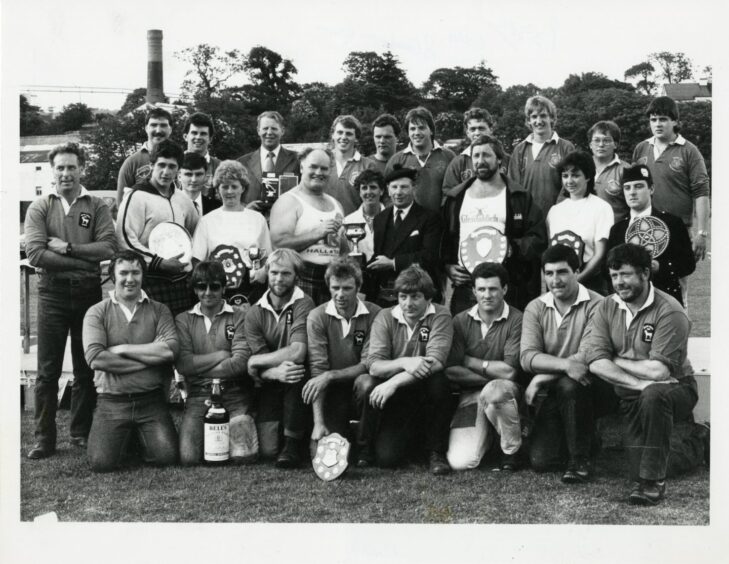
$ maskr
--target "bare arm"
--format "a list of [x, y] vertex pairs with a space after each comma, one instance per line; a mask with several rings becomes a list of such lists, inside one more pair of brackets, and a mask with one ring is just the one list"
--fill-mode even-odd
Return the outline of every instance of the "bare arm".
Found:
[[[501, 360], [488, 360], [488, 363], [485, 375], [488, 380], [497, 379], [515, 380], [517, 375], [517, 369]], [[464, 359], [464, 366], [474, 372], [483, 374], [483, 360], [466, 355]]]
[[275, 202], [272, 208], [270, 216], [270, 233], [273, 246], [277, 248], [288, 248], [298, 251], [305, 249], [325, 237], [329, 231], [325, 227], [325, 223], [301, 234], [294, 235], [297, 222], [302, 210], [300, 202], [294, 197], [284, 195]]
[[298, 364], [303, 364], [306, 356], [306, 344], [299, 342], [295, 342], [276, 351], [252, 355], [248, 361], [248, 370], [264, 371], [270, 368], [276, 367], [285, 361], [289, 361]]
[[590, 260], [584, 265], [582, 270], [577, 276], [577, 280], [581, 282], [587, 280], [600, 271], [607, 249], [607, 239], [601, 239], [595, 242], [594, 254]]
[[663, 363], [657, 360], [633, 360], [617, 357], [612, 360], [617, 366], [627, 373], [642, 380], [663, 381], [671, 379], [671, 374], [669, 368]]
[[490, 379], [478, 373], [463, 366], [451, 366], [446, 368], [445, 374], [449, 381], [457, 384], [465, 388], [476, 387], [481, 387], [488, 383]]
[[640, 379], [626, 372], [611, 360], [604, 358], [593, 361], [590, 365], [590, 371], [594, 374], [613, 385], [622, 387], [631, 390], [640, 391], [652, 383], [650, 380], [646, 380]]

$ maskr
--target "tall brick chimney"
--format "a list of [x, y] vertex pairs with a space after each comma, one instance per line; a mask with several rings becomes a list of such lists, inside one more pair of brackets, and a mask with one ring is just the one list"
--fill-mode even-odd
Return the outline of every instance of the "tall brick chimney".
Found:
[[163, 84], [163, 66], [162, 43], [163, 35], [162, 30], [147, 30], [148, 54], [148, 67], [147, 86], [146, 101], [149, 105], [164, 101]]

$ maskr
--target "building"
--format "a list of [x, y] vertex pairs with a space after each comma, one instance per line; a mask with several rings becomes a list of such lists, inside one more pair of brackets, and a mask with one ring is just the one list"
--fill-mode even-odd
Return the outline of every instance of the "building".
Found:
[[692, 102], [701, 101], [712, 102], [712, 82], [707, 80], [701, 80], [701, 82], [665, 84], [661, 86], [659, 96], [667, 96], [673, 99], [677, 102]]

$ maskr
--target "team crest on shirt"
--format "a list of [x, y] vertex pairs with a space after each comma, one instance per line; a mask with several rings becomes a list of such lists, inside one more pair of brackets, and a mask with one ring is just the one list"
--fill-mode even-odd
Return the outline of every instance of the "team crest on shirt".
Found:
[[647, 156], [646, 158], [645, 156], [638, 159], [637, 164], [646, 165], [647, 165]]
[[466, 168], [468, 169], [463, 170], [460, 175], [461, 181], [465, 181], [473, 177], [474, 173], [472, 169], [470, 168]]
[[230, 341], [232, 341], [234, 336], [234, 325], [228, 323], [225, 327], [226, 339]]
[[655, 329], [655, 325], [647, 323], [643, 325], [642, 332], [642, 341], [648, 343], [652, 342]]
[[348, 181], [350, 185], [354, 186], [354, 184], [359, 175], [360, 175], [361, 171], [353, 171], [350, 175]]
[[622, 195], [622, 189], [620, 184], [614, 179], [610, 179], [607, 183], [606, 192], [611, 195], [615, 196]]
[[561, 154], [557, 153], [553, 153], [550, 157], [549, 164], [550, 167], [555, 168], [559, 163], [561, 159]]
[[286, 323], [287, 325], [291, 325], [293, 322], [293, 311], [294, 310], [290, 309], [286, 312]]
[[684, 163], [682, 158], [678, 156], [674, 156], [671, 160], [669, 164], [669, 168], [673, 171], [676, 172], [680, 172], [682, 168]]
[[353, 334], [354, 345], [358, 347], [359, 347], [363, 346], [365, 338], [365, 331], [361, 330], [356, 330]]
[[80, 227], [88, 229], [90, 227], [91, 221], [91, 215], [88, 213], [82, 212], [84, 213], [80, 213], [79, 218], [79, 225]]
[[228, 302], [231, 306], [235, 307], [239, 307], [249, 302], [245, 295], [241, 294], [236, 294], [228, 298]]
[[430, 328], [426, 327], [421, 327], [419, 330], [419, 341], [422, 342], [428, 342], [429, 338], [430, 330]]

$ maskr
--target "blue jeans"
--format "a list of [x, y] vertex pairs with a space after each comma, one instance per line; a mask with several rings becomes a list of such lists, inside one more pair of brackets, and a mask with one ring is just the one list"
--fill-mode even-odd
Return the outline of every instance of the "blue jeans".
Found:
[[[210, 395], [210, 385], [206, 386], [191, 386], [189, 392], [180, 429], [180, 462], [184, 465], [200, 464], [203, 460], [204, 442], [204, 436], [203, 419], [209, 407], [206, 402]], [[222, 391], [222, 404], [228, 411], [231, 419], [241, 415], [250, 415], [252, 403], [252, 390], [240, 386], [236, 383], [228, 382], [221, 383]]]
[[88, 444], [88, 455], [92, 470], [99, 472], [112, 471], [120, 466], [123, 454], [133, 433], [137, 435], [142, 451], [142, 457], [145, 462], [161, 466], [174, 464], [177, 460], [178, 444], [177, 434], [162, 390], [136, 394], [99, 394]]
[[75, 437], [87, 437], [90, 429], [96, 396], [93, 380], [93, 371], [85, 361], [82, 339], [82, 329], [83, 319], [88, 308], [101, 300], [101, 289], [97, 282], [80, 286], [69, 287], [40, 285], [38, 299], [38, 317], [37, 376], [35, 386], [35, 442], [53, 450], [56, 445], [56, 419], [58, 384], [61, 375], [67, 338], [70, 330], [71, 336], [71, 349], [74, 378], [71, 401], [70, 436]]

